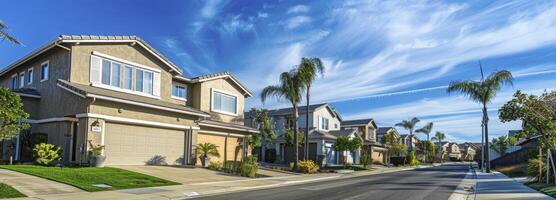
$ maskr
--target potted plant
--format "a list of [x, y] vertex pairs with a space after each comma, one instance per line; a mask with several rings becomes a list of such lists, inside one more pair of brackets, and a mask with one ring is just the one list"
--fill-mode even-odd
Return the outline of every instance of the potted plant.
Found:
[[92, 142], [92, 140], [89, 140], [90, 148], [91, 146], [89, 153], [89, 162], [91, 166], [98, 167], [104, 167], [105, 163], [106, 157], [105, 155], [102, 155], [102, 151], [104, 148], [104, 146], [102, 145], [94, 145]]
[[209, 143], [202, 143], [197, 146], [198, 151], [196, 151], [200, 154], [201, 154], [199, 158], [200, 158], [202, 165], [202, 167], [208, 167], [208, 165], [210, 162], [210, 157], [208, 156], [214, 156], [218, 157], [220, 156], [216, 145]]

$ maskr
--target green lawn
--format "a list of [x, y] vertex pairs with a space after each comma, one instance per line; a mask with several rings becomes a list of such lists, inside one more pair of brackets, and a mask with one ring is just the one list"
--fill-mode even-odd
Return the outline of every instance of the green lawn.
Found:
[[[74, 186], [90, 192], [98, 191], [124, 189], [135, 188], [173, 185], [177, 185], [178, 183], [165, 180], [155, 177], [142, 174], [121, 169], [108, 167], [100, 168], [87, 167], [73, 168], [66, 168], [62, 169], [58, 167], [49, 167], [29, 165], [0, 165], [0, 168], [2, 168], [19, 172], [44, 178]], [[94, 186], [96, 184], [106, 184], [113, 187], [105, 188]]]
[[539, 183], [528, 183], [527, 185], [532, 188], [536, 190], [540, 191], [552, 197], [555, 197], [556, 199], [556, 185], [551, 184]]
[[13, 198], [22, 197], [26, 197], [25, 195], [16, 190], [10, 186], [6, 184], [2, 183], [0, 183], [0, 199], [5, 198]]

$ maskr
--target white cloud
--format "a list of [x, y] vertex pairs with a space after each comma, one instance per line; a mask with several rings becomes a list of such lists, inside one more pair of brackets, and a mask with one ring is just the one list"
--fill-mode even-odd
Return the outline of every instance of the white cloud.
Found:
[[221, 27], [219, 28], [222, 30], [227, 33], [233, 34], [234, 33], [253, 30], [254, 26], [252, 22], [248, 20], [241, 19], [241, 15], [235, 15], [229, 17], [223, 22]]
[[297, 28], [298, 27], [304, 24], [310, 23], [312, 20], [312, 18], [307, 16], [296, 16], [288, 19], [286, 23], [286, 28], [291, 29]]
[[266, 18], [270, 15], [268, 13], [262, 12], [258, 12], [257, 15], [257, 17], [262, 18]]
[[297, 6], [290, 7], [287, 12], [288, 14], [295, 13], [303, 13], [308, 12], [310, 8], [308, 6], [304, 5], [295, 5]]
[[201, 10], [201, 16], [203, 16], [205, 18], [211, 18], [215, 16], [221, 6], [222, 0], [206, 0], [204, 5], [202, 9]]

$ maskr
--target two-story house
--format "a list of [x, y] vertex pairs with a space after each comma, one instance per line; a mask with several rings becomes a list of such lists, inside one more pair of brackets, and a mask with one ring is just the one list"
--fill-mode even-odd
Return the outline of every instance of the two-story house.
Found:
[[[344, 158], [349, 163], [357, 163], [360, 152], [338, 152], [333, 148], [333, 144], [337, 137], [346, 136], [350, 138], [361, 138], [355, 129], [351, 129], [341, 130], [341, 124], [343, 120], [339, 113], [327, 103], [322, 104], [309, 105], [309, 113], [306, 112], [306, 105], [299, 108], [299, 117], [298, 122], [301, 132], [305, 132], [306, 120], [306, 115], [309, 114], [309, 147], [308, 158], [323, 165], [330, 164], [337, 164]], [[283, 108], [281, 109], [269, 110], [269, 117], [275, 128], [277, 133], [277, 137], [274, 141], [272, 145], [276, 150], [278, 159], [285, 162], [292, 162], [295, 158], [295, 148], [288, 143], [284, 134], [287, 129], [293, 129], [293, 122], [292, 118], [293, 108]], [[303, 147], [299, 147], [299, 157], [301, 160], [304, 156]], [[252, 121], [247, 113], [245, 118], [247, 123]]]
[[[107, 165], [143, 165], [154, 158], [163, 158], [167, 164], [190, 165], [197, 163], [196, 144], [207, 142], [217, 145], [222, 156], [212, 159], [217, 161], [232, 160], [239, 160], [247, 154], [247, 137], [258, 131], [243, 125], [244, 99], [251, 96], [251, 92], [232, 75], [228, 73], [218, 73], [195, 77], [186, 77], [180, 68], [137, 36], [72, 36], [62, 35], [49, 42], [0, 71], [0, 86], [10, 88], [22, 97], [25, 111], [30, 114], [30, 118], [21, 120], [32, 125], [26, 132], [32, 136], [42, 135], [48, 143], [59, 145], [63, 150], [64, 161], [86, 163], [88, 159], [88, 151], [93, 146], [102, 145]], [[4, 147], [16, 145], [15, 156], [17, 160], [29, 160], [27, 141], [21, 134], [15, 140], [4, 142]]]
[[420, 141], [415, 135], [403, 134], [404, 135], [400, 135], [400, 140], [401, 144], [406, 145], [406, 146], [408, 149], [412, 149], [413, 151], [417, 151], [420, 149], [419, 146]]
[[363, 140], [363, 146], [361, 150], [371, 155], [373, 162], [383, 164], [385, 161], [385, 155], [387, 151], [386, 147], [382, 144], [380, 142], [377, 138], [377, 130], [378, 128], [376, 124], [374, 119], [370, 118], [369, 119], [347, 120], [341, 122], [341, 129], [345, 130], [348, 129], [355, 129], [358, 135], [360, 135]]
[[457, 160], [461, 159], [462, 155], [458, 144], [457, 143], [447, 142], [443, 142], [441, 143], [440, 144], [440, 149], [442, 154], [441, 157], [443, 159], [450, 159]]

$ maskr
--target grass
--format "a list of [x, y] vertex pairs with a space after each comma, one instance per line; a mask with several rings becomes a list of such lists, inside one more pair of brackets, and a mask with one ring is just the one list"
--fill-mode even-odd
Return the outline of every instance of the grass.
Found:
[[542, 192], [552, 197], [555, 197], [556, 199], [556, 185], [551, 184], [539, 183], [529, 183], [526, 185], [534, 189]]
[[11, 198], [26, 197], [26, 195], [25, 195], [8, 185], [3, 183], [0, 183], [0, 199], [5, 198]]
[[[71, 185], [89, 192], [111, 190], [160, 186], [177, 185], [178, 183], [173, 182], [147, 175], [116, 168], [107, 167], [101, 168], [86, 167], [72, 168], [47, 167], [43, 166], [27, 165], [1, 165], [0, 168], [11, 170], [31, 175], [40, 177], [54, 181]], [[113, 187], [105, 188], [94, 186], [96, 184], [106, 184]]]

